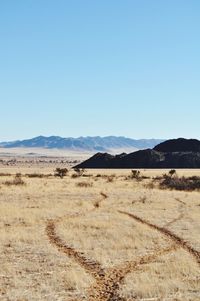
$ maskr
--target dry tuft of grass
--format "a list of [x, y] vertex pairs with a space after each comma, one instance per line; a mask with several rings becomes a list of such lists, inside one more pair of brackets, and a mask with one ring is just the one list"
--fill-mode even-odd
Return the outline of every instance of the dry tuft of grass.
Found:
[[12, 175], [11, 173], [7, 173], [1, 172], [0, 175], [0, 177], [8, 177]]
[[93, 183], [91, 182], [87, 182], [84, 181], [76, 183], [76, 186], [79, 187], [86, 187], [84, 188], [88, 187], [92, 187], [93, 185]]
[[38, 173], [34, 172], [36, 173], [26, 173], [25, 176], [29, 178], [48, 178], [53, 176], [51, 173], [47, 174]]
[[4, 185], [8, 186], [17, 185], [25, 185], [25, 183], [22, 178], [21, 175], [22, 174], [16, 174], [16, 175], [13, 180], [8, 180], [4, 182]]

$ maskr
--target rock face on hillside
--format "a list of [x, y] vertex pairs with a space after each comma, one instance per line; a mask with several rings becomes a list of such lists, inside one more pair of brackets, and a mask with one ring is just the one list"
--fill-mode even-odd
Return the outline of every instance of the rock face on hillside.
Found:
[[128, 154], [123, 154], [115, 156], [110, 155], [106, 153], [98, 153], [89, 159], [75, 167], [84, 168], [200, 168], [200, 141], [193, 139], [188, 139], [178, 138], [180, 139], [169, 140], [160, 144], [152, 149], [142, 150]]
[[111, 161], [116, 157], [106, 153], [97, 153], [89, 159], [82, 163], [81, 166], [77, 166], [77, 167], [86, 168], [83, 166], [87, 166], [87, 168], [94, 168], [95, 165], [95, 168], [110, 168], [111, 166]]
[[189, 139], [179, 138], [177, 139], [168, 140], [166, 141], [161, 143], [154, 147], [154, 150], [161, 152], [200, 152], [200, 141], [195, 139]]

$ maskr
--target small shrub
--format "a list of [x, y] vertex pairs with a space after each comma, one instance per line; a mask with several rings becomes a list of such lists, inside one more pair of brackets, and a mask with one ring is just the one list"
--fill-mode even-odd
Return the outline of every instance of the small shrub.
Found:
[[200, 189], [200, 177], [187, 177], [189, 178], [182, 176], [182, 177], [167, 175], [163, 175], [163, 180], [159, 183], [160, 188], [165, 189], [171, 189], [187, 191], [198, 190]]
[[110, 183], [114, 181], [115, 175], [114, 174], [112, 175], [107, 176], [107, 182]]
[[140, 171], [136, 170], [132, 170], [131, 173], [131, 178], [135, 179], [139, 179], [140, 175]]
[[173, 169], [169, 171], [169, 174], [172, 178], [172, 176], [176, 175], [176, 171], [177, 170]]
[[22, 180], [21, 175], [19, 177], [17, 174], [13, 181], [13, 184], [16, 185], [23, 185], [26, 183]]
[[57, 177], [63, 178], [63, 177], [67, 175], [68, 171], [68, 169], [66, 168], [56, 168], [56, 170], [54, 172], [54, 176]]
[[87, 175], [84, 175], [85, 170], [83, 169], [78, 168], [74, 168], [75, 174], [74, 172], [71, 176], [71, 178], [77, 178], [82, 176], [87, 177]]
[[133, 179], [139, 180], [138, 181], [142, 179], [142, 177], [140, 175], [140, 171], [136, 170], [131, 170], [131, 174], [129, 176], [125, 177], [126, 180]]
[[85, 170], [86, 169], [75, 168], [74, 169], [75, 173], [76, 171], [77, 177], [80, 177], [84, 174]]

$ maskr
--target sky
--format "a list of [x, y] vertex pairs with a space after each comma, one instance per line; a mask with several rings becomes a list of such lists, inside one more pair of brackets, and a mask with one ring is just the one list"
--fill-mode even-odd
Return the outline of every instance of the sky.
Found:
[[199, 37], [200, 27], [200, 0], [194, 0], [74, 0], [0, 0], [0, 141], [4, 141], [29, 138], [40, 135], [50, 136], [55, 135], [66, 137], [115, 135], [136, 138], [161, 138], [165, 139], [179, 137], [200, 138], [200, 41]]

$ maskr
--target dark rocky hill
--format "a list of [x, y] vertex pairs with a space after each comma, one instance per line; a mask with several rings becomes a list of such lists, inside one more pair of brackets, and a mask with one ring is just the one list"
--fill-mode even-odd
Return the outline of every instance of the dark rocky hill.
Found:
[[154, 147], [154, 150], [162, 152], [200, 152], [200, 141], [196, 139], [191, 139], [177, 138], [179, 139], [174, 139], [165, 141], [161, 143]]
[[124, 154], [116, 156], [112, 156], [106, 153], [99, 153], [93, 156], [89, 159], [78, 165], [77, 167], [82, 168], [200, 168], [200, 151], [198, 147], [200, 141], [192, 139], [187, 140], [181, 138], [167, 141], [159, 145], [153, 149], [142, 150], [128, 154]]
[[115, 159], [116, 156], [113, 156], [107, 153], [97, 153], [89, 159], [85, 161], [76, 167], [85, 168], [85, 167], [89, 168], [111, 168], [112, 166], [112, 160]]

